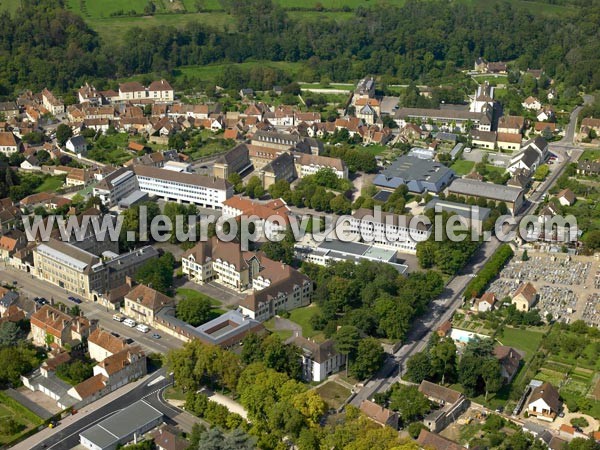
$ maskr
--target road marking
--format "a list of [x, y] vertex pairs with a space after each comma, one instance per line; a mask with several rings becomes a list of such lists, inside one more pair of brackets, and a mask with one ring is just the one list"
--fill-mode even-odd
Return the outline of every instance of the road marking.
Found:
[[145, 386], [147, 386], [149, 387], [154, 385], [165, 379], [165, 377], [161, 375], [162, 376], [160, 376], [153, 380]]

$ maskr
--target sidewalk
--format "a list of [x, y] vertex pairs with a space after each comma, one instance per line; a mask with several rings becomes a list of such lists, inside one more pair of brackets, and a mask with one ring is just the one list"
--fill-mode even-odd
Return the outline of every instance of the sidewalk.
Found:
[[27, 439], [12, 447], [13, 450], [29, 450], [54, 434], [86, 417], [87, 415], [113, 401], [128, 392], [143, 384], [147, 383], [153, 375], [151, 375], [122, 387], [91, 404], [86, 405], [83, 409], [78, 411], [75, 415], [70, 415], [64, 419], [61, 419], [57, 428], [51, 429], [47, 427]]

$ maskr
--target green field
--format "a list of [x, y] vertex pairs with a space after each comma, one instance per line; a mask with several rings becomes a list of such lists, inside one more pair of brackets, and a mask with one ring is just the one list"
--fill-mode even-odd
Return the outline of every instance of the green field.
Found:
[[14, 434], [8, 435], [0, 434], [0, 445], [4, 445], [13, 441], [21, 435], [42, 424], [42, 419], [37, 416], [32, 412], [2, 392], [0, 394], [0, 420], [7, 418], [10, 418], [19, 424], [20, 430]]
[[37, 187], [35, 191], [36, 193], [43, 192], [53, 192], [61, 188], [65, 181], [65, 175], [59, 176], [50, 176], [46, 177], [41, 185]]
[[223, 304], [221, 302], [198, 291], [192, 289], [184, 288], [178, 288], [176, 291], [177, 296], [188, 299], [199, 299], [204, 298], [208, 299], [213, 307], [219, 307]]
[[473, 168], [475, 164], [473, 161], [460, 160], [456, 160], [450, 167], [458, 176], [462, 176], [467, 174], [470, 173]]
[[290, 312], [289, 320], [293, 321], [302, 327], [303, 337], [308, 338], [313, 338], [317, 340], [322, 339], [323, 337], [322, 333], [314, 329], [310, 323], [310, 320], [312, 317], [320, 312], [320, 308], [315, 304], [306, 307], [295, 309]]
[[530, 329], [525, 330], [517, 328], [505, 327], [501, 336], [497, 336], [496, 339], [503, 345], [510, 346], [518, 350], [525, 352], [524, 358], [527, 362], [534, 355], [538, 348], [544, 335], [543, 331], [537, 331]]

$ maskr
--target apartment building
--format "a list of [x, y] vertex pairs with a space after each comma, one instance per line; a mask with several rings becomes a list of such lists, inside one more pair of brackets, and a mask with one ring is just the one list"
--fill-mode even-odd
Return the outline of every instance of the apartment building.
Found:
[[154, 196], [162, 198], [168, 201], [190, 203], [206, 208], [221, 209], [224, 201], [233, 195], [233, 186], [225, 180], [196, 174], [179, 172], [148, 166], [134, 166], [134, 170], [140, 190]]
[[371, 243], [377, 245], [396, 249], [403, 252], [414, 253], [418, 242], [426, 240], [429, 236], [430, 232], [430, 227], [420, 222], [411, 223], [412, 217], [385, 212], [375, 215], [373, 210], [361, 208], [354, 213], [350, 222], [349, 234], [354, 236], [359, 237], [365, 242]]
[[56, 98], [52, 92], [45, 88], [42, 92], [42, 103], [45, 108], [53, 115], [59, 115], [65, 112], [65, 108], [64, 103]]
[[38, 346], [46, 346], [63, 347], [67, 344], [80, 343], [85, 339], [96, 329], [97, 321], [91, 321], [82, 316], [74, 317], [50, 305], [45, 305], [31, 315], [31, 330], [33, 343]]
[[139, 322], [149, 325], [153, 325], [157, 313], [163, 308], [167, 306], [172, 306], [174, 303], [173, 299], [145, 285], [136, 285], [129, 293], [125, 295], [124, 302], [124, 313], [129, 317]]
[[109, 208], [118, 204], [121, 200], [125, 198], [135, 191], [139, 189], [137, 178], [133, 170], [126, 168], [120, 168], [102, 179], [93, 189], [93, 195], [101, 199], [102, 203]]
[[123, 284], [127, 276], [132, 276], [140, 266], [150, 259], [158, 257], [158, 252], [151, 245], [120, 255], [110, 252], [103, 252], [101, 258], [72, 244], [53, 239], [42, 243], [33, 250], [34, 274], [39, 278], [63, 288], [68, 291], [94, 301], [111, 289]]
[[0, 152], [6, 156], [10, 156], [14, 153], [17, 153], [20, 149], [20, 145], [18, 140], [16, 136], [11, 132], [0, 132]]

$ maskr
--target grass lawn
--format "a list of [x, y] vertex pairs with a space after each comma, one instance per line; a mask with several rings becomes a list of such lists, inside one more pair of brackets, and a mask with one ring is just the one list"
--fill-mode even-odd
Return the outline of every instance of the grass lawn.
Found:
[[180, 400], [185, 401], [187, 396], [180, 388], [171, 386], [166, 389], [164, 393], [164, 397], [167, 399]]
[[221, 302], [198, 291], [192, 289], [184, 288], [178, 288], [175, 293], [182, 298], [188, 299], [190, 298], [195, 299], [208, 298], [211, 303], [212, 307], [219, 307], [223, 304]]
[[543, 331], [538, 331], [530, 329], [525, 330], [517, 328], [505, 327], [501, 337], [499, 334], [496, 338], [502, 345], [506, 345], [525, 352], [524, 358], [527, 362], [534, 355], [540, 344], [543, 337]]
[[13, 441], [22, 434], [42, 424], [42, 419], [26, 408], [2, 392], [0, 392], [0, 420], [7, 418], [11, 418], [17, 422], [20, 426], [20, 430], [11, 435], [6, 435], [0, 434], [0, 445], [4, 445]]
[[456, 160], [450, 167], [458, 176], [462, 176], [467, 174], [470, 173], [473, 168], [475, 164], [473, 161], [460, 160]]
[[323, 337], [322, 333], [314, 329], [310, 323], [310, 320], [312, 317], [320, 312], [320, 308], [316, 304], [312, 304], [309, 306], [295, 309], [290, 312], [289, 320], [293, 321], [302, 327], [303, 337], [310, 338], [314, 338], [318, 340]]
[[330, 381], [316, 389], [318, 393], [328, 405], [331, 408], [337, 409], [341, 407], [346, 399], [350, 396], [351, 392], [346, 387], [342, 386], [334, 381]]
[[285, 341], [291, 337], [292, 337], [293, 333], [291, 330], [277, 330], [274, 326], [275, 318], [272, 318], [267, 321], [263, 323], [264, 327], [272, 333], [277, 335], [280, 337], [281, 341]]
[[598, 159], [600, 159], [600, 150], [598, 149], [589, 149], [584, 151], [584, 152], [580, 158], [581, 161], [594, 161]]
[[35, 191], [36, 193], [45, 192], [52, 192], [57, 190], [61, 188], [64, 184], [65, 180], [65, 175], [59, 176], [50, 176], [46, 177], [41, 185], [37, 187]]

